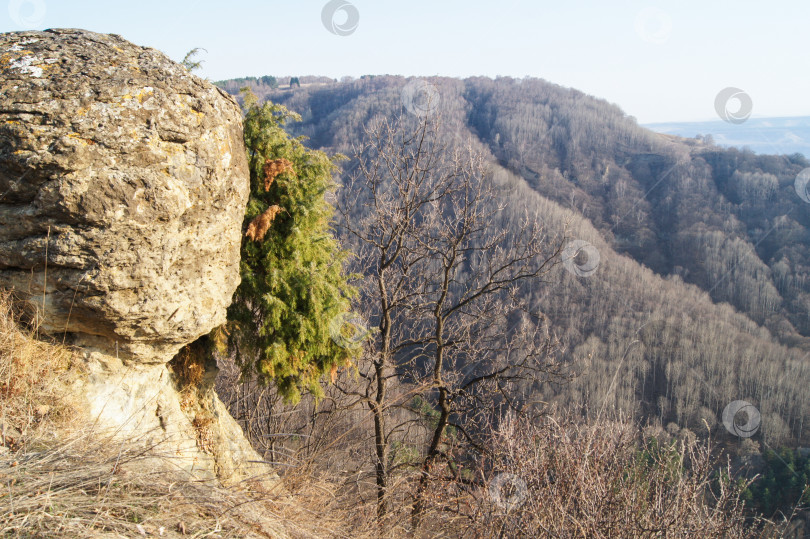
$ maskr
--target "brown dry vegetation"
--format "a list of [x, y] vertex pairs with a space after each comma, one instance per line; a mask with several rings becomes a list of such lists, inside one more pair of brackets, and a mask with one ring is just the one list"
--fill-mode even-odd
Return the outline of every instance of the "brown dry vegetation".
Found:
[[249, 238], [253, 241], [262, 241], [276, 217], [282, 210], [280, 206], [276, 205], [272, 205], [260, 215], [252, 220], [248, 227], [245, 236]]
[[[123, 440], [95, 431], [93, 425], [76, 422], [75, 408], [79, 404], [70, 400], [68, 387], [80, 376], [81, 363], [74, 352], [61, 344], [38, 341], [36, 327], [22, 323], [12, 307], [11, 294], [0, 289], [0, 420], [3, 436], [0, 440], [0, 537], [266, 537], [313, 537], [334, 536], [329, 526], [338, 518], [322, 518], [308, 507], [327, 509], [334, 496], [328, 485], [307, 484], [294, 498], [282, 487], [269, 492], [266, 485], [251, 481], [226, 489], [210, 482], [199, 482], [171, 472], [171, 456], [138, 440]], [[198, 379], [192, 366], [186, 381]]]
[[[222, 360], [218, 391], [264, 458], [274, 462], [287, 487], [296, 495], [329, 485], [328, 504], [323, 507], [323, 517], [340, 515], [346, 520], [332, 528], [333, 536], [424, 537], [778, 537], [790, 524], [772, 525], [770, 534], [761, 532], [768, 523], [746, 519], [740, 496], [745, 482], [719, 482], [720, 477], [733, 475], [725, 455], [684, 430], [672, 436], [659, 427], [643, 429], [624, 415], [601, 413], [598, 420], [587, 422], [581, 416], [555, 411], [534, 420], [512, 416], [493, 428], [491, 437], [479, 455], [459, 454], [452, 433], [445, 438], [444, 449], [451, 458], [431, 470], [425, 513], [418, 530], [414, 530], [410, 512], [420, 477], [419, 468], [429, 428], [415, 425], [393, 443], [388, 514], [377, 524], [372, 412], [331, 385], [320, 402], [307, 396], [296, 407], [288, 406], [272, 388], [237, 383], [241, 371], [229, 360]], [[350, 370], [338, 374], [338, 386], [362, 385]], [[408, 387], [393, 387], [394, 400], [408, 399]], [[397, 422], [420, 422], [414, 414], [407, 418], [403, 411], [392, 418]], [[503, 479], [517, 477], [522, 483], [515, 484]]]
[[65, 386], [70, 383], [79, 369], [72, 352], [64, 347], [50, 345], [34, 338], [35, 328], [22, 329], [20, 314], [13, 309], [11, 293], [0, 289], [0, 428], [3, 437], [0, 445], [12, 449], [18, 448], [33, 432], [46, 432], [51, 426], [63, 424], [69, 419], [73, 403], [64, 401]]
[[639, 431], [636, 425], [622, 417], [606, 418], [587, 424], [572, 415], [554, 414], [538, 424], [510, 416], [493, 433], [491, 452], [480, 480], [489, 489], [473, 491], [473, 496], [463, 496], [470, 487], [461, 482], [434, 493], [444, 505], [464, 516], [479, 537], [582, 537], [597, 538], [620, 537], [757, 537], [756, 526], [746, 526], [739, 496], [741, 485], [717, 480], [718, 473], [732, 474], [728, 466], [719, 465], [709, 446], [688, 438], [670, 440]]
[[[0, 416], [15, 440], [4, 439], [0, 454], [0, 536], [41, 537], [400, 537], [587, 536], [591, 537], [688, 536], [699, 529], [702, 536], [746, 537], [754, 534], [743, 529], [742, 511], [734, 487], [713, 493], [707, 488], [716, 465], [709, 450], [691, 438], [679, 440], [672, 450], [640, 459], [639, 444], [648, 441], [632, 423], [618, 419], [584, 426], [569, 417], [529, 424], [512, 419], [495, 428], [485, 453], [452, 471], [452, 465], [432, 469], [427, 494], [428, 503], [421, 530], [413, 530], [409, 512], [418, 475], [418, 443], [429, 431], [416, 429], [398, 442], [393, 456], [392, 509], [384, 522], [377, 523], [369, 411], [349, 403], [344, 394], [331, 388], [319, 403], [308, 397], [296, 408], [288, 407], [272, 388], [238, 384], [239, 370], [225, 359], [218, 387], [266, 459], [275, 461], [282, 481], [275, 487], [249, 480], [231, 489], [173, 474], [153, 464], [160, 458], [170, 465], [170, 457], [135, 440], [114, 440], [72, 420], [64, 390], [79, 374], [74, 352], [65, 347], [36, 340], [34, 328], [20, 326], [5, 292], [0, 299], [0, 371], [2, 378]], [[498, 503], [492, 482], [501, 473], [514, 473], [526, 483], [518, 504]], [[349, 370], [338, 373], [338, 381], [345, 385], [358, 382]], [[391, 390], [407, 399], [408, 388], [396, 386]], [[683, 463], [690, 473], [681, 475], [673, 463]]]
[[284, 158], [281, 158], [273, 160], [267, 160], [263, 168], [264, 178], [264, 187], [265, 191], [269, 190], [276, 177], [280, 174], [286, 173], [292, 176], [296, 176], [292, 162]]
[[[271, 205], [261, 214], [252, 220], [249, 225], [245, 235], [253, 241], [262, 241], [269, 230], [275, 218], [283, 209], [277, 205]], [[287, 159], [282, 158], [266, 161], [263, 168], [264, 180], [264, 187], [265, 191], [269, 190], [278, 175], [285, 173], [292, 176], [296, 176], [292, 163]]]

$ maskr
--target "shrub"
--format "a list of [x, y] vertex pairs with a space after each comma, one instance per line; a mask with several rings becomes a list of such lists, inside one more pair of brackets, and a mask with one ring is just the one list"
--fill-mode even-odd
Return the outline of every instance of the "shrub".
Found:
[[333, 373], [339, 365], [350, 365], [355, 350], [339, 345], [333, 337], [336, 322], [342, 319], [350, 307], [349, 299], [354, 293], [342, 268], [346, 255], [334, 238], [330, 226], [332, 207], [325, 199], [325, 194], [336, 187], [332, 178], [338, 157], [329, 158], [325, 153], [307, 149], [299, 139], [291, 138], [284, 130], [285, 122], [301, 118], [282, 106], [266, 102], [261, 105], [252, 93], [245, 91], [244, 135], [249, 159], [251, 191], [245, 217], [241, 267], [241, 282], [229, 311], [229, 324], [225, 331], [228, 343], [245, 376], [257, 376], [261, 382], [275, 382], [288, 402], [298, 402], [302, 389], [308, 389], [317, 395], [321, 393], [319, 382], [325, 373]]

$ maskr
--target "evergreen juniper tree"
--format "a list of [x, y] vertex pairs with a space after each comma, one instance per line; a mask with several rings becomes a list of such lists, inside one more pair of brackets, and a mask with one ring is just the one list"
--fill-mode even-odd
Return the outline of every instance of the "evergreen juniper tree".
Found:
[[349, 365], [357, 350], [353, 340], [336, 338], [335, 332], [353, 331], [344, 324], [354, 290], [342, 268], [346, 255], [333, 236], [330, 224], [333, 208], [325, 199], [325, 194], [335, 187], [332, 177], [339, 155], [330, 159], [324, 152], [307, 149], [299, 139], [290, 137], [284, 130], [285, 122], [301, 118], [282, 106], [266, 102], [261, 104], [249, 90], [243, 90], [245, 111], [244, 135], [249, 161], [251, 190], [245, 216], [241, 266], [241, 282], [228, 313], [227, 342], [245, 376], [256, 375], [261, 382], [275, 382], [288, 402], [297, 402], [304, 388], [320, 396], [319, 381], [326, 372], [334, 375], [340, 365]]

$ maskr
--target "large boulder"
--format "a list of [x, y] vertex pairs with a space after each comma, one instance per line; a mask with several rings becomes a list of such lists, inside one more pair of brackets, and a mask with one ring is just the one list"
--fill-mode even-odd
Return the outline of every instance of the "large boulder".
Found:
[[240, 478], [252, 470], [259, 459], [212, 390], [215, 367], [210, 360], [201, 362], [206, 375], [191, 388], [167, 364], [180, 350], [225, 321], [226, 309], [239, 282], [241, 228], [249, 189], [249, 174], [242, 134], [241, 110], [234, 99], [155, 50], [134, 45], [119, 37], [72, 29], [0, 34], [0, 287], [9, 288], [36, 319], [41, 330], [75, 345], [85, 359], [85, 376], [75, 389], [87, 405], [76, 413], [100, 431], [162, 448], [172, 464], [202, 477]]
[[76, 30], [0, 34], [0, 287], [14, 288], [39, 314], [43, 331], [70, 337], [74, 343], [131, 361], [165, 363], [184, 345], [225, 322], [225, 311], [238, 284], [240, 233], [249, 187], [239, 105], [229, 96], [156, 50], [133, 45], [120, 37]]

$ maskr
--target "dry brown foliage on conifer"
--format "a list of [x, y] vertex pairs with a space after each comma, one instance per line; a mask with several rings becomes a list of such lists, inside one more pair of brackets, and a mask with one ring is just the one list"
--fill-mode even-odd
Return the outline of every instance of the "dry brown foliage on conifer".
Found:
[[272, 205], [259, 216], [253, 219], [249, 225], [245, 235], [253, 241], [262, 241], [275, 218], [277, 214], [281, 212], [282, 208], [277, 205]]
[[292, 163], [288, 160], [284, 158], [272, 160], [267, 160], [263, 168], [264, 176], [264, 186], [265, 190], [268, 190], [277, 176], [282, 173], [287, 173], [293, 176], [296, 176]]

